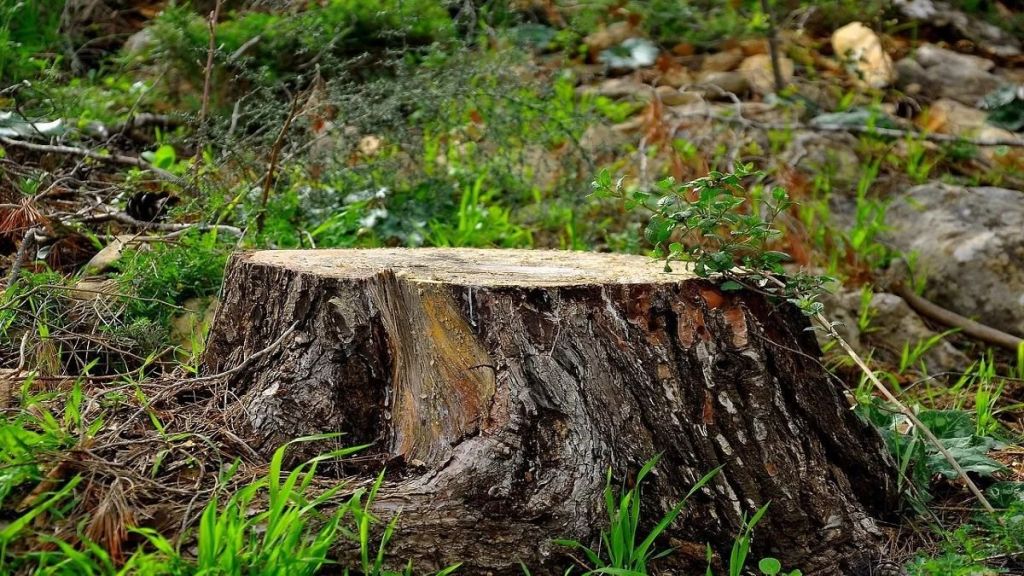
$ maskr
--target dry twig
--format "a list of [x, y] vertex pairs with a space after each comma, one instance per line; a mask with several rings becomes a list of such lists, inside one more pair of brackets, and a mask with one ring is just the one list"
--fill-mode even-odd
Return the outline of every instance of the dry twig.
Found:
[[86, 217], [80, 222], [93, 223], [108, 221], [115, 221], [127, 225], [145, 229], [170, 232], [176, 236], [192, 230], [207, 231], [213, 230], [241, 237], [245, 234], [245, 230], [234, 226], [217, 224], [191, 223], [171, 223], [140, 221], [123, 212], [115, 212]]
[[136, 167], [153, 173], [163, 179], [178, 184], [182, 183], [176, 175], [156, 167], [140, 158], [117, 154], [103, 154], [88, 149], [71, 146], [40, 144], [0, 136], [0, 144], [13, 148], [19, 148], [36, 152], [68, 155], [84, 157], [107, 163], [120, 164]]

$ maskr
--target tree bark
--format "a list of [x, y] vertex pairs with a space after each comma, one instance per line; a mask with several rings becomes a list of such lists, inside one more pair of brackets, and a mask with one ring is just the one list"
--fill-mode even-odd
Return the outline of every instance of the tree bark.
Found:
[[[644, 257], [566, 252], [455, 249], [268, 251], [236, 254], [229, 263], [222, 301], [203, 363], [206, 374], [242, 367], [226, 377], [237, 399], [236, 414], [251, 431], [255, 447], [264, 453], [297, 436], [341, 430], [345, 444], [374, 443], [360, 473], [370, 475], [386, 464], [389, 474], [376, 506], [383, 516], [402, 513], [391, 553], [396, 559], [412, 558], [420, 571], [462, 561], [468, 574], [521, 574], [520, 560], [536, 574], [558, 574], [568, 564], [552, 538], [573, 538], [592, 544], [605, 518], [601, 494], [610, 467], [619, 486], [649, 458], [662, 452], [662, 461], [644, 489], [645, 516], [652, 525], [708, 471], [721, 465], [724, 469], [696, 496], [667, 534], [678, 551], [663, 563], [669, 570], [702, 564], [705, 541], [726, 556], [744, 517], [770, 501], [769, 511], [755, 533], [755, 555], [773, 555], [806, 573], [859, 574], [879, 557], [881, 535], [874, 519], [895, 508], [893, 469], [878, 433], [852, 413], [841, 388], [827, 377], [806, 319], [790, 305], [751, 292], [721, 292], [713, 283], [681, 273], [663, 273], [661, 264]], [[245, 359], [271, 345], [292, 326], [296, 327], [275, 349], [244, 365]]]

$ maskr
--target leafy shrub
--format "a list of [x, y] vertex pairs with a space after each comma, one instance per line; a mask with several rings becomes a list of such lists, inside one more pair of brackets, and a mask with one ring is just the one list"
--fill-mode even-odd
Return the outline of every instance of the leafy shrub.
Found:
[[117, 264], [119, 270], [118, 281], [129, 300], [124, 320], [129, 324], [142, 318], [164, 323], [174, 311], [174, 306], [189, 298], [216, 294], [219, 290], [226, 262], [231, 246], [213, 233], [202, 233], [192, 232], [181, 236], [175, 243], [156, 243], [144, 249], [130, 250]]
[[[327, 70], [333, 69], [347, 58], [366, 53], [382, 52], [390, 46], [422, 46], [452, 38], [455, 28], [444, 3], [431, 0], [330, 0], [291, 15], [262, 12], [233, 13], [219, 21], [215, 30], [218, 48], [216, 63], [242, 74], [247, 81], [268, 85], [311, 71], [313, 63]], [[209, 31], [206, 19], [185, 6], [168, 8], [157, 18], [152, 27], [156, 40], [155, 59], [185, 74], [192, 81], [201, 80], [209, 41]]]

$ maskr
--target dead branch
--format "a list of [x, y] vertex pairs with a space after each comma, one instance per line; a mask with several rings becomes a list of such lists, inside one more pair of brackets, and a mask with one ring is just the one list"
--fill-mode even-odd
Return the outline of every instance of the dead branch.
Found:
[[84, 223], [95, 223], [109, 221], [115, 221], [127, 225], [145, 229], [169, 232], [179, 235], [191, 230], [206, 231], [214, 230], [241, 237], [245, 234], [245, 230], [230, 225], [195, 223], [170, 223], [141, 221], [133, 218], [124, 212], [114, 212], [87, 217], [79, 220]]
[[117, 154], [104, 154], [91, 150], [72, 146], [40, 144], [18, 140], [0, 136], [0, 144], [7, 147], [23, 149], [41, 153], [61, 154], [84, 157], [107, 163], [127, 165], [151, 172], [162, 179], [179, 185], [181, 181], [176, 175], [156, 167], [142, 159], [135, 157]]
[[257, 216], [256, 225], [258, 232], [262, 231], [266, 207], [269, 200], [270, 191], [273, 181], [278, 158], [286, 136], [288, 129], [298, 112], [301, 93], [296, 93], [292, 100], [291, 106], [288, 114], [272, 146], [270, 156], [268, 162], [268, 168], [263, 180], [261, 202], [260, 209]]
[[918, 295], [903, 283], [897, 283], [890, 287], [894, 292], [906, 301], [909, 306], [919, 314], [946, 326], [959, 329], [965, 334], [983, 342], [1015, 352], [1024, 344], [1024, 339], [1002, 331], [963, 316], [940, 306]]

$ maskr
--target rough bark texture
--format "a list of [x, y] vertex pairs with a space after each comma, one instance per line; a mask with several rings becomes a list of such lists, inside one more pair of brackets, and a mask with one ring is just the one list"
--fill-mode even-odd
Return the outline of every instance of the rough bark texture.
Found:
[[276, 341], [291, 325], [296, 329], [275, 349], [228, 376], [257, 448], [267, 453], [291, 438], [318, 432], [344, 431], [346, 443], [375, 442], [371, 451], [391, 472], [377, 506], [386, 515], [402, 511], [393, 557], [413, 559], [420, 570], [462, 561], [468, 574], [520, 574], [520, 559], [537, 574], [552, 573], [565, 562], [550, 539], [563, 536], [591, 543], [604, 519], [600, 496], [609, 466], [621, 481], [657, 452], [665, 455], [643, 494], [647, 516], [653, 524], [704, 474], [722, 464], [722, 472], [695, 498], [668, 534], [679, 550], [671, 563], [702, 562], [704, 541], [726, 553], [744, 515], [771, 501], [769, 512], [758, 528], [755, 553], [776, 556], [807, 573], [860, 574], [878, 558], [880, 536], [873, 518], [893, 508], [895, 487], [880, 436], [852, 413], [841, 391], [818, 364], [818, 347], [799, 312], [752, 293], [722, 293], [713, 284], [682, 274], [666, 274], [648, 258], [559, 252], [432, 250], [288, 251], [246, 253], [233, 257], [204, 363], [207, 374], [227, 370]]

